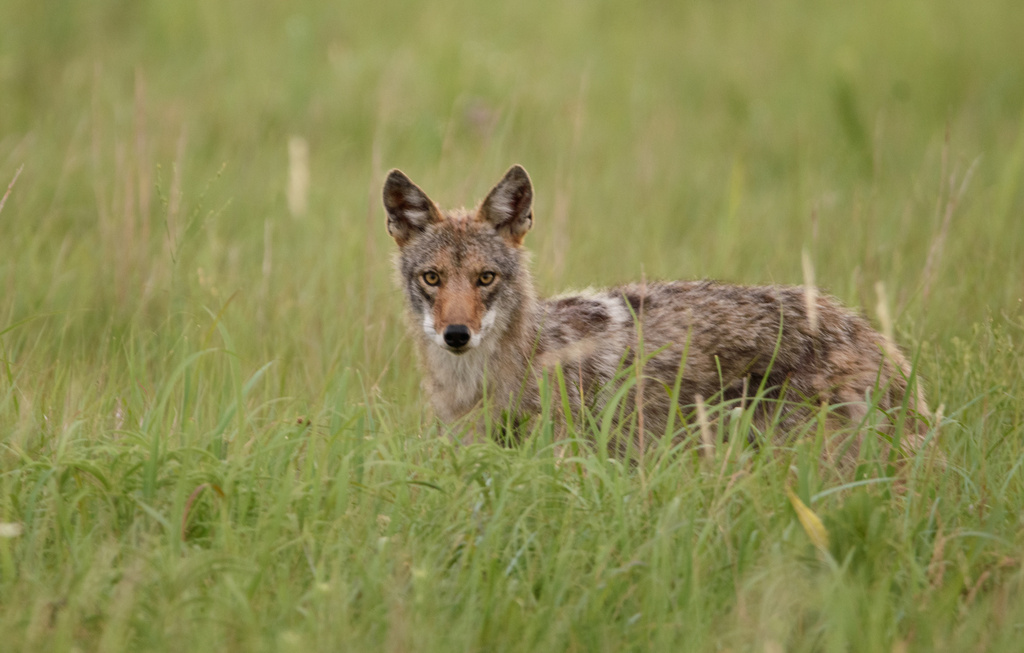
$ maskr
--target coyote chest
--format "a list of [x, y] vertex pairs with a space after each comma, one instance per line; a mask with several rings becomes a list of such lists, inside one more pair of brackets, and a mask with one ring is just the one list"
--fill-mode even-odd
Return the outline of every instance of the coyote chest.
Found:
[[905, 358], [858, 314], [812, 289], [784, 286], [739, 286], [707, 281], [640, 283], [537, 300], [522, 243], [533, 222], [532, 185], [524, 169], [514, 165], [475, 210], [443, 211], [398, 169], [389, 173], [383, 192], [389, 233], [399, 246], [397, 269], [425, 377], [424, 384], [438, 417], [451, 423], [484, 407], [495, 415], [529, 416], [540, 412], [542, 379], [561, 375], [565, 394], [554, 404], [567, 405], [577, 419], [586, 411], [615, 410], [615, 424], [635, 435], [676, 437], [666, 431], [669, 413], [703, 401], [737, 402], [742, 406], [758, 392], [766, 407], [758, 415], [762, 427], [774, 418], [786, 432], [823, 404], [833, 405], [829, 413], [854, 424], [874, 408], [885, 413], [907, 403], [911, 411], [925, 411], [921, 390], [908, 391], [911, 370]]

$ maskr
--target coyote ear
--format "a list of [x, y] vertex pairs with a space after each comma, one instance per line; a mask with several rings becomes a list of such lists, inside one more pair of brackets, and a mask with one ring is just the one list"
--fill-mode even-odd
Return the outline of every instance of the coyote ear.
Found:
[[441, 221], [443, 219], [434, 202], [400, 170], [394, 169], [389, 172], [383, 188], [383, 202], [387, 215], [387, 226], [388, 232], [400, 247], [404, 245], [417, 235], [423, 232], [429, 224]]
[[506, 173], [502, 179], [490, 192], [478, 210], [478, 219], [490, 223], [507, 240], [515, 246], [520, 246], [533, 221], [532, 206], [533, 192], [530, 178], [525, 169], [519, 165], [514, 165]]

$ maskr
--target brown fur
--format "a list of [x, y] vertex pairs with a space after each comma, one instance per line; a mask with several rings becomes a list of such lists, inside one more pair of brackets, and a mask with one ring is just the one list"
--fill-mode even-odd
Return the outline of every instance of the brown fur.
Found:
[[[476, 210], [442, 211], [400, 171], [391, 171], [383, 191], [389, 231], [400, 247], [397, 266], [425, 374], [425, 386], [438, 417], [452, 423], [486, 403], [494, 415], [528, 416], [541, 412], [540, 379], [561, 367], [572, 414], [578, 421], [585, 408], [597, 414], [626, 378], [623, 371], [640, 359], [640, 377], [619, 408], [615, 424], [634, 438], [612, 444], [620, 450], [629, 444], [648, 445], [666, 434], [673, 387], [679, 377], [679, 402], [684, 408], [702, 400], [732, 401], [747, 406], [761, 387], [754, 427], [762, 429], [778, 419], [777, 432], [789, 433], [827, 404], [832, 427], [863, 425], [875, 407], [888, 425], [905, 401], [910, 409], [904, 444], [920, 443], [926, 406], [920, 385], [907, 397], [911, 369], [905, 357], [861, 316], [819, 291], [807, 296], [803, 287], [730, 285], [712, 281], [655, 282], [579, 292], [542, 301], [536, 299], [522, 240], [532, 224], [532, 187], [525, 170], [515, 165]], [[456, 349], [449, 344], [448, 329], [466, 327], [471, 340]]]

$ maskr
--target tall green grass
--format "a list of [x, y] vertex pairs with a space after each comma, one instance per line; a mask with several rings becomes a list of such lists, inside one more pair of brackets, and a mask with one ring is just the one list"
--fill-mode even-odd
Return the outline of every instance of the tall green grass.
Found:
[[[1017, 650], [1022, 622], [1021, 508], [1024, 504], [1024, 64], [1018, 54], [1024, 6], [1011, 1], [688, 3], [429, 3], [66, 2], [60, 6], [15, 0], [0, 5], [0, 192], [21, 171], [0, 213], [0, 622], [4, 650], [762, 650], [766, 651]], [[475, 202], [513, 161], [527, 166], [536, 186], [536, 227], [528, 238], [542, 292], [645, 278], [717, 277], [744, 283], [802, 283], [801, 252], [807, 250], [818, 284], [873, 317], [887, 312], [942, 418], [934, 432], [945, 466], [918, 457], [895, 480], [882, 468], [856, 481], [828, 472], [811, 436], [755, 453], [740, 446], [653, 456], [638, 466], [550, 443], [542, 429], [521, 447], [451, 446], [427, 411], [392, 275], [378, 192], [385, 170], [398, 165], [447, 206]], [[289, 207], [289, 141], [308, 143], [308, 209]], [[804, 506], [822, 520], [829, 542], [814, 544], [793, 506]]]

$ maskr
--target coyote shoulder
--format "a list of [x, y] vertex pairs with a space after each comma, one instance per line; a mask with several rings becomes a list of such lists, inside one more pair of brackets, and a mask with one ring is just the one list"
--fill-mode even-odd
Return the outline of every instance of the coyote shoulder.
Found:
[[[906, 358], [862, 317], [829, 296], [801, 286], [742, 286], [709, 281], [648, 282], [537, 299], [522, 242], [533, 221], [531, 181], [524, 168], [513, 166], [476, 209], [443, 211], [399, 169], [390, 171], [383, 189], [388, 231], [400, 249], [396, 262], [425, 378], [425, 387], [437, 416], [450, 424], [484, 405], [496, 415], [526, 416], [541, 413], [540, 379], [560, 367], [570, 410], [599, 412], [632, 373], [634, 381], [615, 412], [617, 425], [642, 446], [666, 434], [674, 390], [683, 411], [704, 400], [748, 405], [760, 389], [754, 425], [761, 428], [776, 420], [776, 431], [787, 433], [827, 403], [830, 422], [856, 428], [875, 410], [884, 414], [876, 420], [895, 421], [902, 405], [908, 406], [905, 443], [920, 439], [918, 415], [926, 411], [922, 390], [910, 386], [911, 370]], [[551, 402], [561, 409], [563, 397]]]

